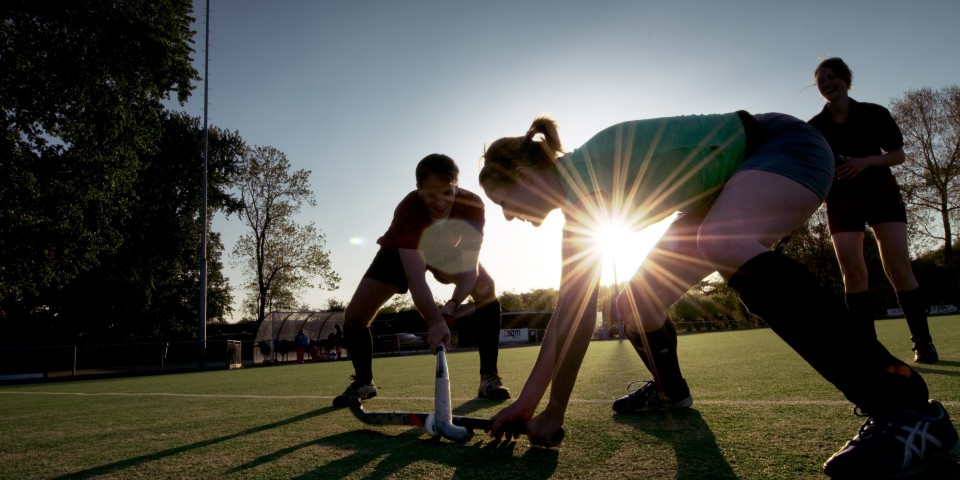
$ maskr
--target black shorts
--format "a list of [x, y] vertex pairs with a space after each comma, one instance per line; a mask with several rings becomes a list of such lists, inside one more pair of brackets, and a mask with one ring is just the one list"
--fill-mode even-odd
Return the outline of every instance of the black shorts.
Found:
[[830, 234], [846, 232], [863, 232], [867, 223], [871, 226], [882, 223], [897, 222], [906, 223], [906, 211], [899, 187], [894, 177], [890, 176], [875, 181], [844, 185], [839, 185], [829, 195], [826, 202]]
[[[402, 261], [399, 254], [399, 250], [395, 248], [381, 247], [380, 248], [368, 269], [364, 274], [364, 278], [369, 278], [383, 282], [396, 287], [398, 290], [398, 294], [405, 294], [408, 290], [408, 283]], [[437, 281], [443, 284], [448, 284], [452, 282], [444, 278], [449, 276], [428, 265], [427, 270], [433, 274]]]

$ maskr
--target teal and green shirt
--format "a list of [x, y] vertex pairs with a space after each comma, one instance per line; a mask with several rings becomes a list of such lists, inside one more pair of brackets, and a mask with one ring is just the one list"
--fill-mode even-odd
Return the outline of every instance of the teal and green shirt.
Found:
[[579, 204], [587, 215], [595, 217], [599, 214], [608, 218], [619, 217], [626, 220], [629, 226], [645, 226], [679, 212], [688, 212], [709, 204], [740, 165], [746, 150], [746, 136], [743, 124], [737, 113], [670, 117], [620, 123], [602, 130], [577, 149], [562, 156], [559, 162], [559, 169], [568, 205], [563, 209], [569, 221], [572, 207]]

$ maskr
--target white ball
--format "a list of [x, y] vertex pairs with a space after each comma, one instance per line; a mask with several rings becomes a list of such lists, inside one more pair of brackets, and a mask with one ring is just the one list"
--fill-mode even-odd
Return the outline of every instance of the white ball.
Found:
[[424, 424], [424, 428], [427, 433], [433, 437], [436, 438], [440, 436], [440, 434], [435, 427], [435, 414], [431, 413], [427, 415]]

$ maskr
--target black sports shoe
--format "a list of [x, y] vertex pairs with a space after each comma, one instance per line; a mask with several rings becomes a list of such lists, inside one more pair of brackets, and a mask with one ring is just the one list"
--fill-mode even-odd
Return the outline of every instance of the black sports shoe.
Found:
[[925, 341], [914, 341], [912, 350], [915, 352], [914, 363], [933, 364], [937, 363], [939, 359], [937, 351], [931, 340]]
[[377, 394], [377, 389], [371, 380], [369, 383], [357, 381], [355, 376], [351, 375], [352, 382], [344, 391], [344, 392], [333, 399], [333, 406], [338, 407], [345, 407], [349, 406], [351, 398], [355, 398], [361, 401], [375, 397]]
[[853, 478], [874, 478], [911, 475], [926, 471], [934, 459], [955, 457], [960, 451], [957, 431], [944, 408], [938, 401], [930, 400], [929, 407], [934, 413], [930, 415], [911, 410], [902, 410], [892, 415], [871, 417], [860, 427], [858, 434], [823, 464], [824, 473], [830, 477]]
[[683, 409], [688, 408], [693, 404], [693, 400], [685, 381], [683, 381], [683, 391], [678, 395], [661, 395], [660, 390], [655, 382], [647, 381], [644, 385], [626, 396], [616, 400], [613, 404], [613, 408], [618, 414], [633, 413], [670, 409]]

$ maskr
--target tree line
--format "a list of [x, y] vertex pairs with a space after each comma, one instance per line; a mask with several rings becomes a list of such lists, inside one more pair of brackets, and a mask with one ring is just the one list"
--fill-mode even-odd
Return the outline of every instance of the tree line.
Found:
[[[223, 275], [224, 244], [216, 231], [209, 232], [207, 321], [225, 322], [238, 289], [245, 293], [242, 317], [254, 321], [263, 320], [266, 310], [303, 308], [299, 298], [306, 287], [336, 288], [341, 278], [332, 270], [324, 233], [315, 225], [293, 221], [303, 205], [316, 205], [307, 170], [293, 170], [284, 153], [270, 146], [248, 146], [238, 132], [204, 126], [198, 118], [167, 109], [165, 102], [186, 103], [200, 78], [192, 63], [194, 38], [191, 0], [147, 0], [58, 2], [15, 0], [5, 8], [0, 27], [0, 240], [0, 343], [15, 345], [93, 343], [196, 338], [198, 324], [201, 213], [204, 134], [208, 139], [208, 214], [237, 215], [247, 230], [230, 252], [245, 271], [242, 285], [232, 286]], [[960, 303], [960, 269], [954, 253], [960, 233], [955, 226], [960, 218], [960, 86], [920, 88], [891, 101], [890, 110], [904, 131], [908, 161], [896, 169], [908, 205], [915, 270], [932, 303]], [[714, 321], [750, 326], [752, 321], [723, 282], [706, 281], [690, 291], [669, 313], [681, 322]], [[786, 244], [785, 251], [809, 266], [833, 289], [843, 290], [823, 216], [818, 214]], [[538, 289], [523, 293], [505, 292], [500, 297], [505, 311], [550, 309], [556, 304], [556, 290]], [[881, 271], [871, 271], [871, 289], [880, 292], [877, 309], [896, 303]], [[613, 320], [610, 304], [616, 289], [604, 287], [599, 294], [605, 319]], [[865, 242], [870, 268], [880, 269], [874, 241]], [[397, 311], [409, 307], [399, 298], [386, 307]], [[330, 306], [341, 310], [344, 305], [334, 300]]]

